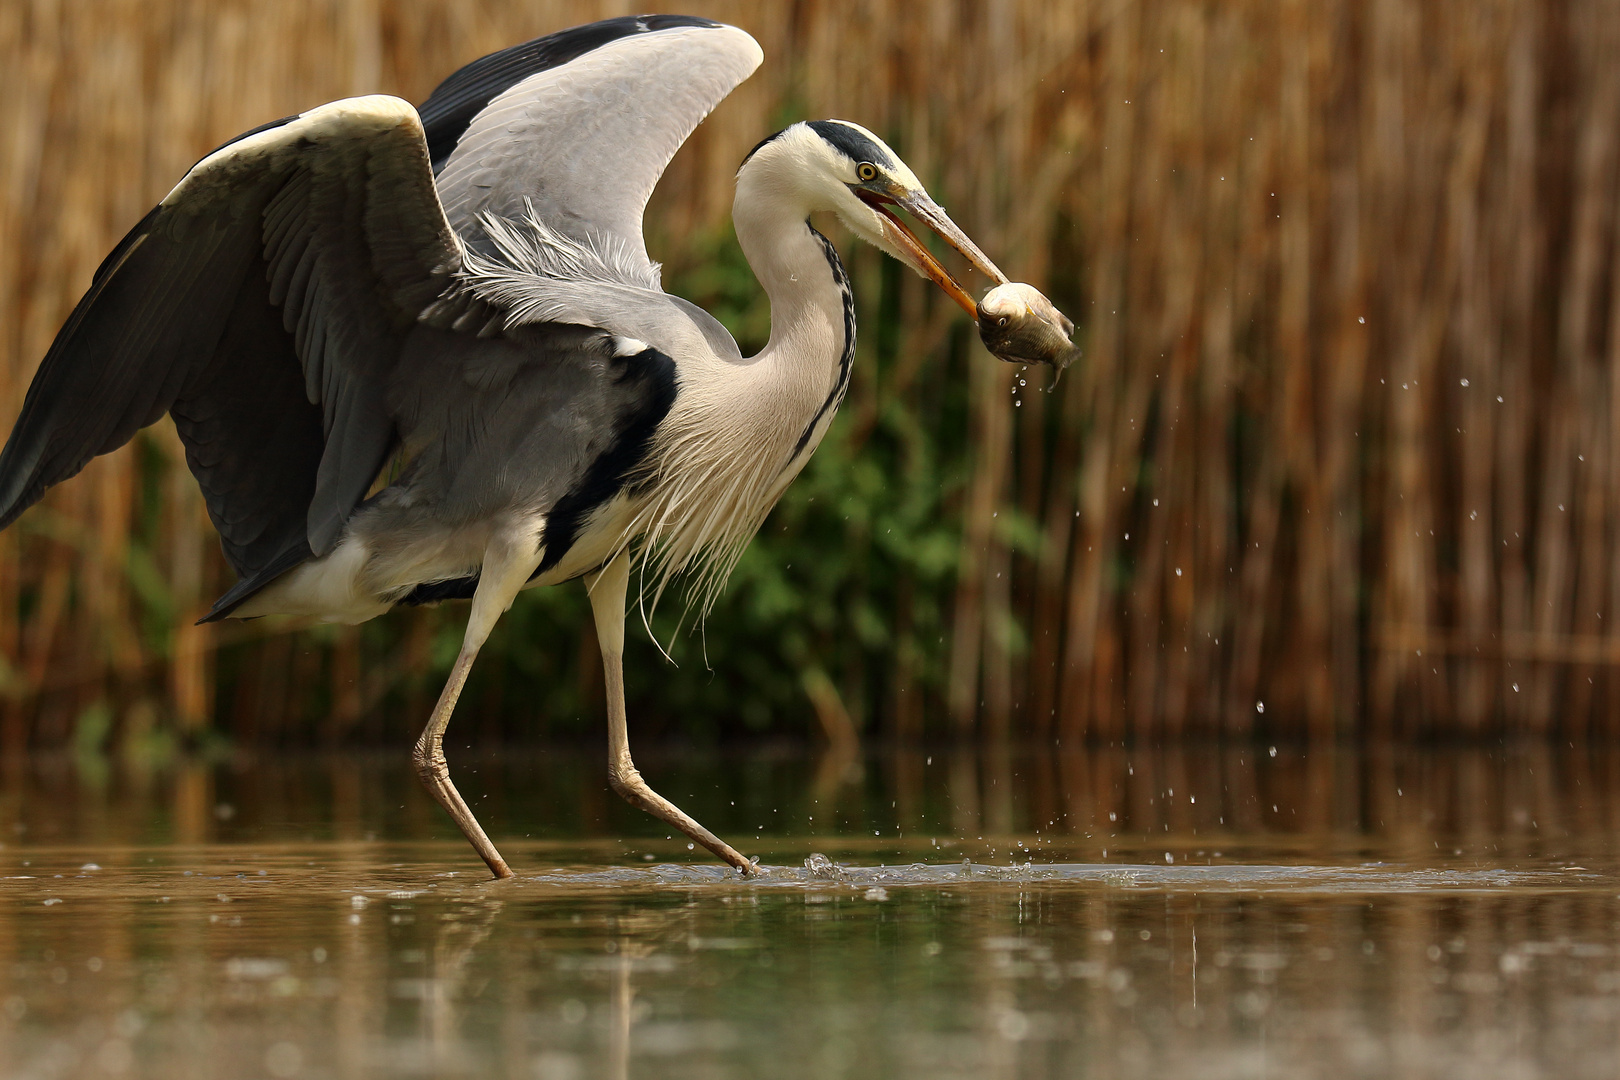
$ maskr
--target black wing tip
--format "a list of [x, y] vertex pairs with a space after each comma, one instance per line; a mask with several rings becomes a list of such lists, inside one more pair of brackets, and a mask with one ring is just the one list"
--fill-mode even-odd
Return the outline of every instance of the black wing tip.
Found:
[[37, 481], [37, 462], [24, 464], [15, 461], [15, 450], [16, 430], [0, 455], [0, 530], [10, 527], [25, 512], [40, 500], [46, 490], [46, 486]]
[[244, 602], [270, 582], [260, 582], [257, 574], [253, 577], [242, 579], [215, 601], [209, 611], [193, 625], [200, 625], [220, 621], [228, 617]]
[[284, 574], [312, 557], [313, 553], [306, 541], [301, 541], [284, 550], [251, 575], [241, 579], [219, 598], [205, 615], [197, 621], [196, 626], [215, 622], [231, 616], [240, 605]]
[[0, 531], [4, 531], [12, 525], [29, 509], [39, 500], [37, 495], [33, 498], [19, 499], [10, 504], [6, 509], [0, 511]]
[[39, 432], [37, 424], [30, 424], [29, 401], [25, 399], [24, 407], [15, 424], [11, 435], [0, 454], [0, 531], [10, 527], [26, 512], [41, 501], [51, 487], [77, 474], [89, 460], [89, 454], [76, 465], [64, 470], [61, 461], [51, 454], [51, 449]]

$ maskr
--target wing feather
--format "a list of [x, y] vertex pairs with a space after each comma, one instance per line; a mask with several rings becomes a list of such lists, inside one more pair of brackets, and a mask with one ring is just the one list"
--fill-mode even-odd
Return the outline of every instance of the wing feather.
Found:
[[494, 98], [531, 75], [563, 65], [620, 38], [680, 27], [716, 27], [721, 24], [697, 17], [674, 15], [646, 15], [617, 17], [567, 29], [489, 54], [464, 66], [442, 82], [420, 109], [435, 172], [440, 169], [478, 113]]
[[204, 158], [109, 254], [41, 364], [0, 460], [0, 528], [98, 454], [113, 451], [167, 411], [172, 414], [230, 561], [243, 578], [209, 614], [217, 618], [297, 562], [329, 550], [399, 436], [384, 392], [410, 326], [422, 318], [485, 335], [506, 325], [505, 311], [453, 284], [463, 268], [464, 238], [483, 241], [482, 215], [540, 214], [556, 232], [603, 251], [622, 251], [657, 280], [640, 235], [643, 206], [670, 158], [700, 120], [761, 62], [758, 46], [741, 30], [683, 16], [647, 16], [594, 23], [493, 54], [450, 76], [417, 112], [397, 98], [371, 97], [338, 102], [256, 128]]
[[641, 265], [650, 267], [641, 230], [646, 202], [672, 156], [701, 120], [761, 63], [762, 53], [754, 39], [738, 28], [715, 24], [677, 26], [615, 38], [568, 62], [528, 76], [498, 94], [472, 119], [438, 174], [439, 194], [451, 225], [470, 248], [487, 255], [496, 248], [480, 221], [486, 215], [511, 221], [536, 216], [554, 230], [600, 250], [617, 246]]
[[412, 106], [396, 98], [372, 97], [335, 102], [249, 133], [201, 160], [111, 253], [43, 360], [0, 461], [0, 526], [8, 524], [48, 489], [171, 410], [233, 565], [247, 578], [291, 557], [328, 550], [388, 453], [393, 435], [381, 391], [405, 331], [460, 267], [460, 246], [437, 201], [422, 122]]

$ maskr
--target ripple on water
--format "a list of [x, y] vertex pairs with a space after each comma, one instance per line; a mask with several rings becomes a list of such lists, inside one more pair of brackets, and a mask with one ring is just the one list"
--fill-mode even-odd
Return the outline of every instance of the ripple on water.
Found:
[[1583, 870], [1522, 870], [1498, 868], [1418, 868], [1383, 862], [1350, 866], [1198, 865], [1018, 863], [1003, 865], [963, 862], [867, 866], [842, 864], [818, 853], [808, 857], [801, 866], [760, 866], [758, 877], [746, 878], [731, 868], [713, 865], [662, 864], [595, 869], [559, 869], [520, 878], [524, 883], [572, 887], [593, 886], [637, 888], [719, 886], [765, 889], [825, 888], [830, 885], [866, 890], [878, 887], [1045, 884], [1164, 891], [1374, 894], [1517, 890], [1572, 891], [1603, 887], [1603, 875]]

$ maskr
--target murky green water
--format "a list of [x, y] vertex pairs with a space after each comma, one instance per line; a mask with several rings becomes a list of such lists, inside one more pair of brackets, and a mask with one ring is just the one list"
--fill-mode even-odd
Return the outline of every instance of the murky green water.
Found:
[[886, 754], [862, 762], [807, 760], [793, 753], [645, 759], [648, 779], [771, 869], [759, 882], [741, 882], [614, 802], [593, 755], [455, 756], [458, 777], [520, 877], [494, 884], [394, 758], [245, 759], [158, 769], [46, 760], [0, 773], [0, 1076], [13, 1077], [1162, 1077], [1611, 1077], [1620, 1073], [1620, 754], [1539, 746], [1483, 751], [1272, 752], [1266, 747], [1086, 752]]

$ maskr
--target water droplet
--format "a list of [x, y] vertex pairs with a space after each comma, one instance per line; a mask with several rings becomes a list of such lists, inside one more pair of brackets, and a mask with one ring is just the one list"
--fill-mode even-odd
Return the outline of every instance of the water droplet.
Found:
[[1257, 713], [1264, 714], [1265, 708], [1263, 701], [1257, 701], [1256, 705], [1256, 709]]
[[1365, 324], [1365, 317], [1358, 317], [1358, 324]]
[[1462, 378], [1460, 381], [1460, 385], [1465, 388], [1470, 385], [1470, 381], [1466, 378]]
[[1175, 573], [1177, 577], [1183, 576], [1183, 572], [1180, 567], [1175, 568]]

